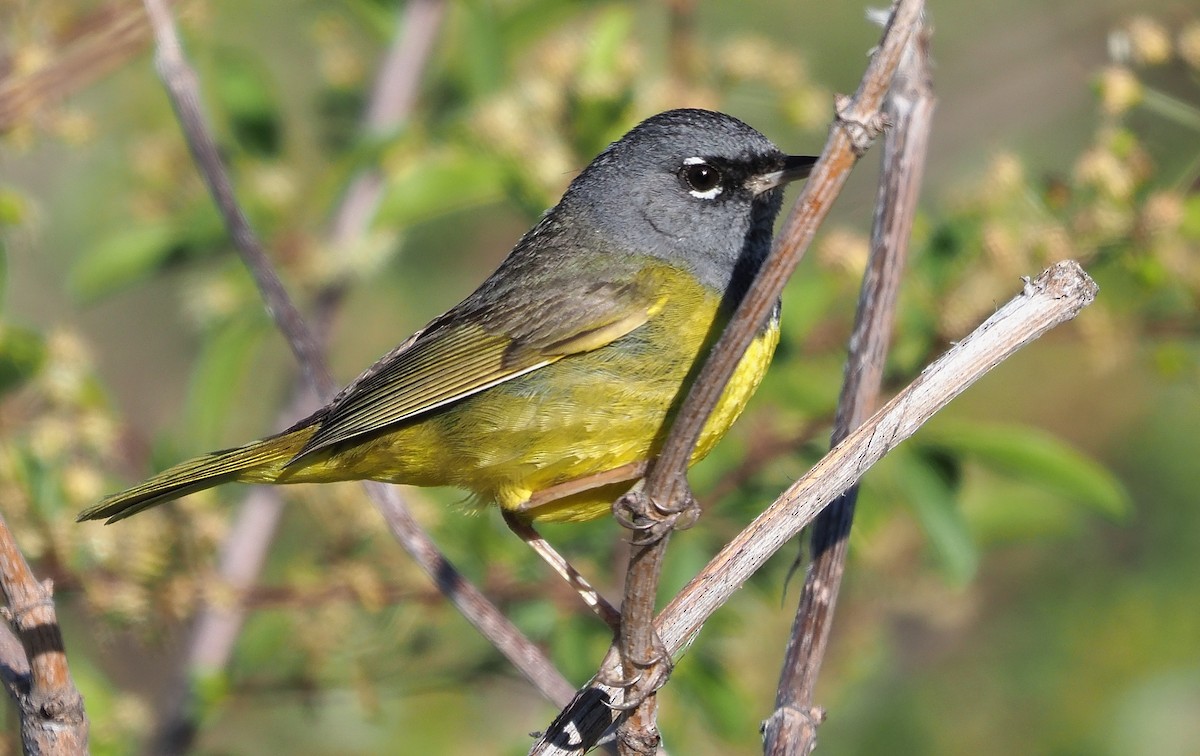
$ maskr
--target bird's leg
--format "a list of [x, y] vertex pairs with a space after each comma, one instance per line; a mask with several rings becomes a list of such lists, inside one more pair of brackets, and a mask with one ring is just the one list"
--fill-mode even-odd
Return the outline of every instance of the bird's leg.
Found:
[[608, 485], [638, 479], [645, 471], [648, 464], [644, 461], [625, 464], [616, 468], [570, 480], [536, 492], [525, 502], [516, 508], [515, 511], [527, 515], [539, 508], [566, 497]]
[[615, 608], [560, 554], [538, 533], [534, 527], [516, 512], [503, 510], [504, 521], [511, 531], [519, 537], [528, 545], [565, 581], [578, 593], [584, 602], [595, 613], [617, 634], [621, 624], [621, 612]]

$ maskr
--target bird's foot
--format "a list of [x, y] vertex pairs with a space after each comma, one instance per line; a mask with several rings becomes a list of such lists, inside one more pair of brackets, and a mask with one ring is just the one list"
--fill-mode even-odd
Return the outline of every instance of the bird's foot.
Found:
[[689, 528], [695, 524], [701, 513], [700, 507], [685, 482], [682, 487], [682, 494], [678, 502], [671, 504], [662, 504], [648, 496], [639, 486], [617, 499], [613, 506], [614, 516], [618, 523], [635, 532], [631, 543], [636, 546], [645, 546], [660, 540], [673, 530]]
[[605, 704], [611, 709], [618, 711], [630, 711], [638, 707], [649, 696], [665, 685], [669, 678], [673, 669], [673, 661], [658, 634], [654, 632], [652, 655], [646, 660], [632, 660], [632, 666], [638, 671], [630, 677], [613, 680], [597, 679], [604, 684], [624, 691], [623, 700], [619, 703], [612, 702]]

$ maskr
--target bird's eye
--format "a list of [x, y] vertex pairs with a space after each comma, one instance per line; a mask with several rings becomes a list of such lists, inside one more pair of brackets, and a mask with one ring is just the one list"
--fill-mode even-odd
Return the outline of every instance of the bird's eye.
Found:
[[714, 199], [722, 190], [723, 176], [718, 169], [700, 158], [689, 158], [684, 161], [680, 174], [683, 181], [689, 189], [689, 193], [698, 198], [705, 199]]

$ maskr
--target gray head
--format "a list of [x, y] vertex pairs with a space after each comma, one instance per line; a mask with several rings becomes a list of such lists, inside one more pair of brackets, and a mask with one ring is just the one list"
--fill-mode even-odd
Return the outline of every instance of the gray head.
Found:
[[696, 109], [667, 110], [642, 122], [598, 156], [573, 182], [552, 214], [594, 232], [616, 251], [657, 257], [690, 268], [701, 281], [719, 291], [746, 285], [769, 250], [773, 223], [780, 209], [783, 183], [807, 176], [815, 159], [785, 155], [761, 133], [729, 115]]

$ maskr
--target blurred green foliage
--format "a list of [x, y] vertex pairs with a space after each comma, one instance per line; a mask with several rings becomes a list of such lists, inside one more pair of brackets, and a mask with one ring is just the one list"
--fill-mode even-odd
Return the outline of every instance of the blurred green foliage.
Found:
[[[831, 716], [822, 733], [823, 753], [1189, 753], [1200, 749], [1192, 713], [1200, 697], [1199, 510], [1192, 505], [1199, 422], [1200, 166], [1200, 19], [1187, 18], [1172, 29], [1141, 15], [1112, 32], [1113, 60], [1096, 75], [1097, 113], [1076, 128], [1087, 146], [1045, 169], [998, 141], [977, 146], [993, 158], [971, 178], [934, 187], [918, 224], [886, 380], [896, 389], [1052, 261], [1078, 258], [1101, 285], [1101, 298], [1078, 319], [1002, 367], [865, 478], [847, 584], [820, 695]], [[51, 300], [79, 317], [6, 300], [0, 327], [0, 507], [29, 557], [57, 583], [74, 671], [87, 699], [96, 753], [127, 753], [147, 736], [173, 650], [200, 603], [233, 600], [212, 567], [241, 489], [211, 491], [110, 528], [74, 525], [74, 514], [105, 492], [185, 456], [276, 430], [293, 369], [223, 231], [151, 72], [144, 38], [119, 49], [129, 61], [62, 102], [24, 98], [20, 117], [5, 123], [0, 158], [25, 179], [0, 183], [3, 285], [35, 288], [30, 258], [46, 255]], [[451, 3], [413, 116], [392, 134], [363, 134], [359, 123], [379, 57], [394, 31], [395, 3], [357, 1], [315, 5], [265, 4], [288, 24], [252, 20], [250, 6], [189, 4], [183, 27], [241, 201], [299, 302], [347, 290], [334, 322], [333, 362], [346, 378], [468, 291], [593, 155], [644, 115], [683, 104], [731, 111], [787, 145], [818, 145], [831, 115], [831, 95], [767, 16], [733, 20], [727, 7], [702, 3], [680, 17], [659, 5], [538, 0]], [[544, 726], [552, 712], [426, 584], [352, 485], [296, 489], [229, 669], [198, 680], [202, 753], [525, 752], [525, 732]], [[784, 344], [749, 414], [691, 478], [707, 510], [699, 526], [673, 539], [663, 590], [676, 589], [826, 447], [866, 245], [867, 199], [827, 230], [785, 295]], [[714, 618], [675, 672], [663, 703], [666, 741], [675, 753], [754, 753], [758, 723], [769, 711], [795, 590], [783, 596], [793, 554], [781, 554]], [[577, 682], [591, 673], [610, 639], [491, 513], [468, 513], [458, 491], [413, 492], [413, 507], [449, 555]], [[0, 109], [64, 50], [105, 32], [105, 16], [88, 4], [27, 8], [12, 21]], [[548, 538], [607, 589], [623, 556], [619, 527], [601, 522], [547, 529]], [[349, 180], [378, 169], [384, 192], [366, 233], [335, 246], [327, 228]], [[844, 56], [851, 87], [862, 57], [857, 47]], [[168, 396], [166, 420], [141, 409]], [[163, 331], [175, 350], [153, 346]]]

